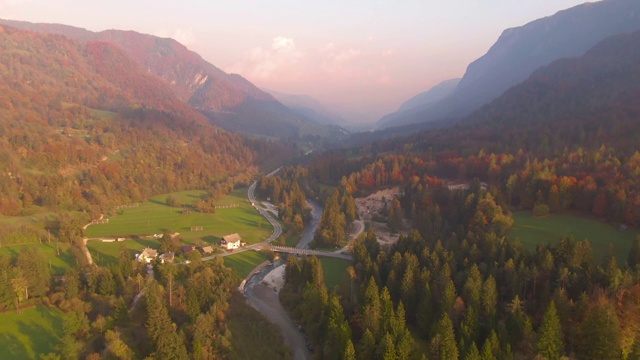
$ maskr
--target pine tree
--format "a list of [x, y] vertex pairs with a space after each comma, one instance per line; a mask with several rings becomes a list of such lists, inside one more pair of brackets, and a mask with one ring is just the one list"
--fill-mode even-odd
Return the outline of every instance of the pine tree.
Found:
[[554, 360], [558, 359], [562, 356], [563, 352], [562, 330], [555, 303], [551, 301], [544, 315], [542, 323], [538, 333], [538, 339], [536, 346], [538, 353], [550, 360]]
[[365, 329], [364, 333], [357, 346], [358, 351], [357, 352], [357, 358], [363, 360], [368, 360], [373, 359], [375, 347], [376, 347], [376, 342], [373, 334], [369, 329]]
[[639, 234], [636, 238], [628, 255], [627, 262], [628, 266], [632, 269], [635, 269], [638, 263], [639, 265], [640, 261], [640, 236]]
[[477, 347], [475, 342], [472, 342], [467, 353], [464, 358], [464, 360], [481, 360], [481, 355]]
[[374, 339], [378, 339], [380, 335], [380, 328], [381, 308], [379, 291], [375, 279], [372, 277], [369, 282], [364, 294], [363, 319], [364, 328], [370, 331], [374, 338]]
[[620, 342], [621, 340], [620, 327], [618, 319], [614, 309], [608, 305], [596, 305], [589, 313], [583, 322], [580, 327], [580, 333], [579, 350], [578, 354], [581, 359], [599, 359], [603, 360], [610, 359], [621, 359], [621, 353]]
[[431, 357], [438, 359], [448, 359], [455, 360], [459, 357], [453, 325], [448, 314], [444, 313], [436, 326], [435, 334], [431, 341], [430, 347], [431, 349]]

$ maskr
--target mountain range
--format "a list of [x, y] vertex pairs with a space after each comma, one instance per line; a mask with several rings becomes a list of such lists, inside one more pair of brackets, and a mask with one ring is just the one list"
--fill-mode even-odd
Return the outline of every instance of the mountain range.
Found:
[[162, 79], [178, 98], [207, 116], [211, 122], [234, 132], [252, 133], [280, 138], [296, 138], [308, 135], [317, 136], [335, 136], [344, 134], [340, 129], [317, 123], [291, 110], [263, 91], [239, 75], [226, 73], [203, 59], [197, 54], [173, 39], [163, 38], [131, 31], [109, 30], [97, 32], [60, 24], [37, 24], [19, 21], [0, 20], [0, 24], [19, 29], [61, 35], [82, 42], [103, 42], [115, 45], [142, 68]]
[[425, 122], [455, 120], [463, 117], [499, 96], [511, 87], [527, 79], [533, 71], [558, 59], [581, 55], [601, 40], [613, 35], [632, 32], [640, 28], [640, 2], [636, 0], [605, 0], [595, 3], [587, 3], [559, 12], [552, 16], [533, 21], [523, 26], [505, 30], [496, 42], [485, 55], [470, 64], [459, 83], [451, 94], [435, 104], [426, 104], [404, 113], [400, 112], [387, 116], [378, 122], [380, 128]]
[[640, 50], [640, 30], [631, 34], [614, 35], [598, 43], [582, 56], [557, 60], [537, 70], [526, 80], [508, 90], [496, 99], [455, 124], [432, 130], [416, 132], [411, 135], [390, 140], [384, 145], [378, 145], [381, 152], [405, 147], [409, 143], [413, 149], [449, 150], [455, 148], [466, 152], [482, 150], [494, 152], [534, 149], [549, 156], [578, 148], [597, 149], [604, 145], [631, 154], [637, 151], [637, 145], [640, 141]]
[[413, 97], [402, 104], [396, 112], [387, 115], [379, 120], [379, 125], [389, 125], [391, 126], [399, 124], [403, 118], [410, 117], [413, 112], [417, 112], [419, 113], [425, 109], [433, 106], [451, 94], [455, 90], [461, 79], [459, 78], [446, 80], [440, 83], [428, 90]]
[[321, 124], [334, 125], [344, 124], [345, 120], [339, 115], [330, 110], [318, 100], [310, 96], [306, 95], [287, 94], [271, 90], [265, 90], [265, 91], [273, 96], [277, 100], [290, 109], [302, 116]]

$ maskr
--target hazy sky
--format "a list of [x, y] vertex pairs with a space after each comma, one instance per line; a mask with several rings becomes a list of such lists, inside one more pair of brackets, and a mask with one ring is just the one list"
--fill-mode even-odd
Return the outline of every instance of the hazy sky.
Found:
[[0, 17], [8, 19], [67, 24], [95, 31], [110, 29], [132, 30], [176, 39], [225, 71], [239, 73], [260, 87], [287, 93], [310, 95], [345, 114], [354, 121], [375, 121], [383, 115], [395, 110], [402, 102], [444, 80], [462, 76], [468, 64], [485, 53], [504, 29], [517, 26], [584, 2], [580, 0], [360, 0], [175, 0], [0, 0]]

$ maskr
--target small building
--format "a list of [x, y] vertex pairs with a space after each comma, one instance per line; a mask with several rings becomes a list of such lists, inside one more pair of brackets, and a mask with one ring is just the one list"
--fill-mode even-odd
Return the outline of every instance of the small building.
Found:
[[205, 247], [200, 247], [199, 249], [203, 255], [213, 254], [213, 247], [211, 246], [203, 246]]
[[173, 263], [175, 258], [175, 254], [172, 252], [168, 252], [160, 255], [159, 258], [161, 263]]
[[147, 247], [141, 253], [136, 256], [136, 260], [139, 262], [149, 263], [154, 260], [155, 260], [158, 255], [157, 251], [153, 249]]
[[185, 254], [186, 254], [194, 250], [195, 250], [196, 247], [193, 245], [185, 245], [181, 247], [181, 252]]
[[220, 243], [220, 245], [228, 250], [240, 248], [242, 239], [238, 233], [234, 233], [234, 234], [227, 235], [222, 237]]

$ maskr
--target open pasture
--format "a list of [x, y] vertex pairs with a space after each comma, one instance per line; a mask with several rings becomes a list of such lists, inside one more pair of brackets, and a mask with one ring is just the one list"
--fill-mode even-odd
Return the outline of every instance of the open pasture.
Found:
[[510, 235], [513, 239], [518, 238], [526, 249], [534, 250], [537, 245], [542, 243], [557, 244], [563, 236], [572, 236], [578, 240], [589, 239], [593, 252], [594, 260], [600, 262], [610, 254], [611, 249], [616, 256], [620, 265], [625, 263], [630, 249], [636, 237], [640, 232], [631, 230], [622, 231], [611, 225], [592, 219], [571, 214], [555, 214], [545, 217], [534, 217], [530, 211], [521, 211], [513, 213], [514, 224]]
[[266, 254], [264, 252], [256, 251], [246, 251], [244, 252], [224, 257], [224, 265], [231, 268], [235, 270], [238, 277], [242, 280], [256, 267], [262, 263], [267, 260]]
[[47, 260], [52, 274], [62, 275], [70, 268], [75, 267], [75, 261], [69, 250], [68, 245], [64, 243], [59, 243], [57, 244], [53, 243], [36, 243], [12, 245], [0, 247], [0, 253], [8, 253], [15, 259], [22, 250], [28, 248], [37, 248]]
[[55, 348], [62, 336], [63, 313], [57, 310], [41, 305], [21, 310], [20, 313], [11, 312], [3, 313], [0, 325], [0, 357], [4, 359], [37, 359], [48, 353], [55, 352]]
[[324, 278], [327, 288], [331, 290], [335, 286], [341, 286], [344, 284], [348, 284], [349, 279], [349, 275], [346, 269], [351, 265], [351, 261], [341, 259], [333, 258], [328, 258], [320, 257], [319, 259], [323, 269]]
[[[272, 231], [272, 226], [251, 205], [246, 197], [246, 189], [238, 189], [220, 200], [216, 205], [239, 205], [234, 207], [216, 209], [214, 213], [201, 213], [191, 209], [189, 205], [204, 195], [204, 191], [188, 191], [154, 197], [134, 207], [119, 209], [115, 216], [108, 217], [109, 222], [105, 224], [96, 224], [88, 227], [85, 233], [88, 238], [141, 236], [156, 234], [161, 234], [166, 230], [179, 233], [185, 243], [194, 243], [198, 240], [203, 240], [210, 243], [219, 240], [222, 236], [232, 233], [239, 233], [243, 239], [249, 244], [257, 243], [268, 237]], [[165, 204], [168, 195], [172, 195], [186, 206], [180, 207], [171, 207]], [[201, 231], [191, 231], [193, 227], [202, 227]]]

